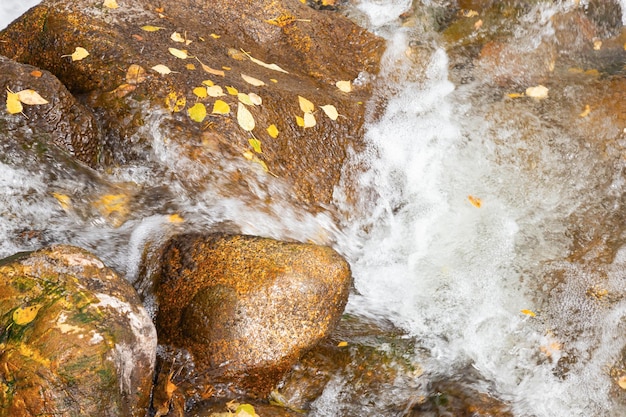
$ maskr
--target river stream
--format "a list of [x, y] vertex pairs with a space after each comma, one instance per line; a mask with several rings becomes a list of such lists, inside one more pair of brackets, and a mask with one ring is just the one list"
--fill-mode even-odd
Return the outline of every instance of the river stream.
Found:
[[[626, 189], [620, 157], [607, 161], [595, 148], [571, 137], [568, 129], [542, 121], [536, 104], [514, 106], [481, 82], [451, 82], [449, 57], [439, 35], [426, 23], [406, 26], [397, 18], [412, 6], [407, 0], [362, 0], [349, 14], [389, 42], [379, 76], [364, 75], [356, 82], [372, 82], [375, 88], [366, 129], [367, 151], [355, 156], [346, 170], [361, 171], [358, 190], [337, 189], [335, 200], [341, 219], [323, 214], [313, 215], [290, 204], [287, 190], [275, 179], [256, 190], [257, 200], [244, 202], [223, 194], [218, 188], [196, 189], [174, 174], [186, 164], [153, 132], [154, 165], [121, 167], [101, 176], [28, 166], [19, 151], [9, 148], [15, 159], [4, 157], [0, 163], [0, 257], [58, 242], [84, 246], [133, 279], [144, 242], [172, 227], [170, 213], [177, 213], [198, 227], [233, 221], [242, 232], [273, 237], [330, 242], [351, 262], [356, 288], [346, 310], [351, 314], [393, 323], [418, 341], [415, 356], [425, 374], [455, 378], [471, 369], [481, 389], [507, 402], [516, 417], [626, 416], [625, 398], [617, 383], [623, 375], [614, 371], [626, 342], [626, 274], [626, 249], [613, 244], [614, 255], [591, 266], [570, 257], [576, 238], [570, 230], [603, 235], [602, 227], [615, 228], [615, 223], [587, 225], [585, 219], [611, 219], [623, 208], [619, 202]], [[134, 210], [119, 228], [95, 210], [81, 209], [79, 201], [108, 191], [133, 184], [160, 194]], [[555, 5], [540, 3], [521, 18], [516, 37], [527, 44], [554, 36], [549, 17], [574, 5], [571, 1]], [[336, 380], [328, 386], [310, 415], [339, 417], [346, 406], [337, 393], [349, 391], [349, 381]], [[58, 195], [72, 195], [76, 201], [74, 211], [63, 210]], [[4, 26], [10, 13], [18, 13], [17, 1], [3, 3]], [[389, 401], [398, 393], [378, 393], [379, 401]], [[269, 193], [274, 203], [261, 207]]]

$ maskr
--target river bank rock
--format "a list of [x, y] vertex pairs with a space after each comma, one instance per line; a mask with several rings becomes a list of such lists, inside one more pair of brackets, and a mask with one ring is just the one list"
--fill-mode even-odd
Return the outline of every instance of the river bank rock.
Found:
[[[160, 8], [147, 0], [118, 1], [119, 8], [106, 8], [101, 2], [56, 0], [45, 0], [0, 33], [0, 53], [12, 59], [46, 69], [58, 77], [70, 90], [96, 111], [107, 137], [103, 161], [110, 166], [138, 161], [168, 164], [167, 154], [191, 161], [194, 170], [177, 169], [176, 175], [192, 177], [199, 187], [221, 175], [237, 195], [249, 192], [253, 175], [245, 172], [266, 171], [292, 185], [296, 201], [308, 204], [328, 203], [341, 174], [341, 166], [350, 148], [360, 146], [364, 109], [362, 103], [370, 94], [365, 75], [375, 73], [383, 46], [383, 41], [336, 13], [314, 9], [293, 1], [220, 1], [208, 3], [197, 0], [174, 2]], [[246, 166], [231, 174], [220, 173], [224, 163], [234, 159]], [[335, 85], [339, 81], [352, 81], [352, 92], [344, 92]], [[90, 54], [77, 60], [71, 56], [78, 46]], [[238, 93], [253, 94], [255, 104]], [[329, 116], [321, 106], [333, 105], [338, 114], [328, 107]], [[215, 88], [207, 92], [209, 83]]]
[[193, 357], [194, 371], [187, 379], [194, 379], [195, 390], [215, 389], [215, 394], [220, 396], [220, 384], [257, 397], [265, 397], [278, 380], [298, 359], [301, 355], [313, 346], [334, 327], [343, 311], [351, 283], [350, 269], [346, 261], [332, 249], [309, 244], [291, 243], [250, 236], [215, 234], [210, 235], [186, 234], [171, 238], [160, 254], [161, 262], [152, 275], [143, 278], [153, 282], [157, 305], [156, 322], [160, 343], [189, 351]]
[[95, 257], [84, 250], [68, 246], [58, 246], [28, 254], [20, 254], [0, 261], [0, 407], [5, 415], [20, 417], [47, 415], [144, 416], [149, 402], [156, 351], [156, 333], [153, 325], [132, 287]]

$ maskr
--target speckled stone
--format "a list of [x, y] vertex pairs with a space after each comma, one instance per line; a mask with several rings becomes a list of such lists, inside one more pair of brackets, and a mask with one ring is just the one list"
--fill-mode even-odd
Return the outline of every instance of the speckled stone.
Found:
[[325, 336], [338, 322], [347, 301], [351, 280], [349, 265], [340, 255], [330, 248], [310, 244], [290, 243], [252, 236], [215, 234], [188, 234], [175, 237], [166, 244], [162, 257], [162, 266], [154, 278], [159, 305], [156, 319], [160, 342], [187, 349], [193, 354], [197, 373], [209, 377], [211, 382], [227, 382], [252, 395], [264, 396], [301, 355]]

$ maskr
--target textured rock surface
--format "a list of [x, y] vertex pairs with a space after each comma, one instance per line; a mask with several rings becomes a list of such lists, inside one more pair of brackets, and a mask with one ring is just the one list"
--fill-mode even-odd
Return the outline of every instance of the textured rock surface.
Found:
[[330, 248], [306, 244], [290, 243], [249, 236], [216, 234], [212, 235], [183, 235], [173, 238], [165, 247], [162, 257], [162, 264], [156, 275], [150, 278], [154, 280], [159, 307], [156, 319], [160, 342], [189, 350], [194, 357], [196, 374], [204, 376], [204, 383], [214, 384], [227, 382], [253, 395], [265, 396], [277, 381], [305, 351], [315, 345], [338, 321], [347, 300], [351, 279], [349, 267], [343, 258]]
[[77, 415], [104, 416], [144, 416], [149, 401], [156, 351], [156, 333], [152, 323], [131, 286], [96, 258], [83, 250], [68, 246], [58, 246], [28, 254], [19, 255], [0, 261], [0, 415], [19, 417], [49, 415], [72, 416]]
[[[271, 172], [293, 186], [296, 201], [314, 204], [329, 202], [349, 148], [360, 146], [364, 111], [362, 101], [370, 95], [367, 83], [357, 84], [351, 93], [341, 92], [334, 83], [341, 80], [356, 80], [361, 74], [375, 73], [383, 45], [381, 40], [336, 13], [315, 10], [296, 1], [248, 0], [206, 2], [197, 0], [172, 2], [161, 8], [146, 0], [127, 0], [116, 9], [108, 9], [91, 1], [46, 0], [0, 34], [0, 54], [49, 70], [97, 111], [107, 137], [105, 159], [110, 165], [152, 158], [152, 146], [188, 159], [202, 168], [176, 174], [193, 176], [200, 184], [212, 181], [224, 160], [235, 158], [259, 170], [264, 163]], [[257, 124], [252, 132], [261, 145], [262, 153], [255, 152], [249, 141], [253, 136], [238, 125], [236, 117], [239, 105], [235, 94], [219, 97], [231, 107], [227, 114], [211, 114], [216, 97], [198, 98], [192, 90], [208, 80], [222, 87], [231, 86], [243, 93], [256, 93], [263, 99], [263, 105], [248, 107]], [[297, 125], [296, 116], [303, 116], [297, 96], [304, 96], [315, 105], [316, 126], [305, 129]], [[192, 121], [186, 112], [197, 102], [204, 104], [209, 114], [200, 122]], [[246, 177], [238, 173], [227, 180], [235, 193], [242, 194], [246, 189]], [[169, 94], [187, 102], [171, 113], [164, 101]], [[341, 116], [333, 122], [318, 106], [333, 104]], [[73, 62], [69, 56], [79, 45], [91, 53], [84, 59]], [[249, 55], [268, 64], [275, 63], [289, 73], [273, 70], [249, 60]], [[126, 76], [132, 63], [147, 71], [143, 77]], [[163, 75], [149, 69], [158, 64], [167, 65], [174, 73]], [[168, 52], [169, 47], [187, 51], [189, 59], [179, 59]], [[242, 73], [260, 80], [266, 85], [254, 86], [243, 80]], [[174, 42], [170, 36], [176, 31], [192, 43]], [[278, 138], [272, 138], [266, 130], [273, 123], [279, 130]], [[141, 30], [146, 25], [163, 28], [152, 32]], [[203, 71], [203, 64], [212, 69]]]

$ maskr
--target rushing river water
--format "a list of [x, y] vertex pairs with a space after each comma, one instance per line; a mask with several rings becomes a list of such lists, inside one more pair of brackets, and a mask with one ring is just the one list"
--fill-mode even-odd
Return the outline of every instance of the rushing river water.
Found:
[[[615, 374], [610, 373], [626, 343], [626, 301], [621, 301], [626, 288], [626, 250], [618, 249], [614, 258], [592, 270], [569, 259], [573, 238], [568, 231], [573, 214], [611, 196], [616, 202], [626, 189], [620, 165], [605, 166], [597, 154], [568, 137], [564, 129], [533, 125], [533, 108], [507, 109], [501, 100], [494, 100], [481, 83], [454, 84], [450, 80], [449, 59], [439, 39], [425, 27], [402, 27], [397, 17], [412, 6], [409, 0], [364, 0], [358, 3], [352, 15], [389, 42], [381, 73], [370, 81], [376, 86], [365, 134], [370, 148], [363, 154], [354, 156], [352, 167], [368, 167], [359, 179], [356, 210], [346, 205], [342, 189], [337, 190], [336, 204], [346, 215], [337, 225], [325, 214], [313, 216], [287, 204], [287, 194], [277, 182], [257, 191], [261, 201], [266, 192], [274, 196], [275, 205], [263, 208], [220, 195], [218, 190], [191, 191], [171, 173], [184, 162], [154, 134], [154, 167], [124, 167], [110, 173], [100, 185], [87, 185], [73, 174], [41, 172], [19, 163], [0, 163], [0, 256], [35, 248], [37, 244], [59, 242], [81, 244], [133, 278], [143, 242], [167, 226], [169, 209], [201, 224], [235, 220], [243, 232], [276, 237], [319, 240], [326, 235], [352, 264], [356, 290], [347, 307], [350, 313], [393, 322], [419, 341], [420, 364], [425, 374], [455, 377], [471, 369], [480, 376], [484, 389], [510, 404], [516, 417], [626, 416]], [[165, 188], [168, 211], [153, 202], [117, 229], [88, 210], [67, 214], [52, 193], [88, 196], [95, 189], [106, 190], [105, 183], [136, 183], [148, 188]], [[520, 43], [553, 36], [549, 17], [561, 8], [574, 7], [565, 3], [558, 5], [542, 5], [528, 13], [518, 34]], [[337, 393], [348, 389], [338, 380], [329, 386], [312, 414], [322, 417], [343, 415]], [[602, 304], [588, 294], [597, 285], [615, 297]], [[622, 206], [606, 204], [592, 215], [609, 218]], [[40, 239], [8, 240], [4, 236], [20, 236], [20, 230], [40, 232]], [[421, 40], [413, 58], [408, 52], [417, 37]], [[4, 14], [18, 4], [3, 1]], [[382, 402], [397, 394], [379, 393]]]

